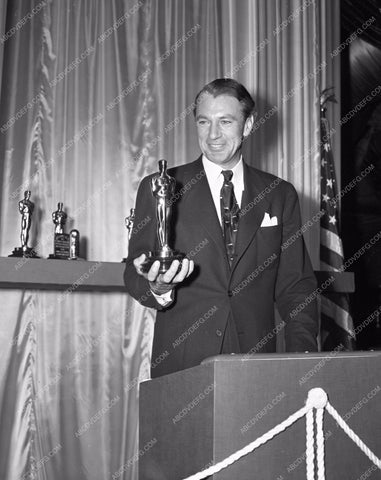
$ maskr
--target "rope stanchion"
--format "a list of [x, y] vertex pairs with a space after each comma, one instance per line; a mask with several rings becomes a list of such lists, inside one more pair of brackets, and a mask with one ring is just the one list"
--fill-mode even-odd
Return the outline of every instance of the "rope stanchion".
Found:
[[307, 480], [314, 480], [315, 476], [315, 468], [314, 463], [315, 459], [314, 438], [314, 413], [312, 407], [306, 414], [306, 476]]
[[[311, 409], [310, 411], [313, 418], [315, 410], [316, 408], [315, 422], [316, 420], [316, 441], [313, 446], [314, 450], [316, 444], [316, 452], [317, 474], [318, 480], [325, 480], [324, 455], [324, 443], [323, 420], [324, 409], [327, 405], [328, 399], [326, 392], [320, 388], [314, 388], [309, 391], [307, 400], [307, 404]], [[314, 475], [310, 477], [315, 480], [315, 470]], [[312, 436], [314, 434], [312, 426]], [[309, 480], [310, 476], [306, 478]]]
[[326, 409], [336, 421], [338, 424], [344, 431], [352, 440], [375, 465], [381, 470], [381, 461], [367, 446], [349, 426], [342, 418], [332, 405], [328, 402]]
[[[344, 431], [380, 470], [381, 468], [381, 461], [365, 444], [346, 423], [339, 414], [329, 402], [326, 392], [320, 388], [314, 388], [309, 391], [306, 405], [291, 415], [285, 420], [254, 441], [249, 444], [218, 463], [200, 472], [185, 478], [184, 480], [201, 480], [218, 472], [226, 468], [247, 454], [252, 452], [285, 430], [302, 417], [306, 415], [306, 466], [307, 480], [315, 480], [315, 457], [316, 459], [316, 466], [317, 480], [325, 480], [325, 470], [324, 457], [325, 453], [324, 444], [324, 433], [323, 429], [324, 411], [326, 409]], [[316, 439], [315, 441], [314, 419], [316, 423]]]
[[203, 471], [185, 478], [184, 480], [201, 480], [222, 470], [249, 453], [253, 452], [257, 448], [273, 438], [301, 418], [307, 413], [307, 407], [305, 406], [290, 416], [284, 421], [257, 439], [246, 446], [215, 465], [210, 467]]
[[316, 448], [317, 470], [317, 476], [318, 480], [325, 480], [325, 464], [324, 460], [325, 452], [325, 448], [324, 441], [325, 443], [323, 427], [324, 409], [319, 407], [316, 412]]

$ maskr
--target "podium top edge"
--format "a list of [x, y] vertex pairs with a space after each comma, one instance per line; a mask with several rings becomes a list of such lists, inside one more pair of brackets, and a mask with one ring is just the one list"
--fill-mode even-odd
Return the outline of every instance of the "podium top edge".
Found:
[[333, 351], [328, 352], [294, 353], [271, 353], [243, 354], [226, 354], [218, 355], [206, 358], [200, 363], [203, 365], [214, 363], [229, 362], [235, 362], [262, 361], [308, 359], [315, 359], [319, 360], [323, 358], [335, 359], [336, 358], [340, 359], [347, 358], [358, 358], [381, 357], [381, 351], [363, 351], [343, 352]]

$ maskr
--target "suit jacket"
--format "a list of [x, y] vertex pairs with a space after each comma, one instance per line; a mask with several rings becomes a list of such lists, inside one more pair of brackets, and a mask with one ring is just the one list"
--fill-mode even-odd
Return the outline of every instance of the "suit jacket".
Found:
[[[200, 156], [195, 162], [170, 169], [168, 173], [176, 179], [176, 193], [171, 201], [172, 209], [170, 247], [188, 254], [195, 263], [195, 272], [175, 290], [175, 301], [167, 308], [161, 307], [151, 293], [148, 282], [136, 273], [132, 262], [136, 257], [157, 245], [155, 200], [150, 189], [150, 176], [143, 179], [137, 192], [134, 226], [130, 240], [125, 275], [126, 290], [142, 304], [158, 310], [155, 325], [151, 371], [153, 377], [198, 365], [203, 359], [220, 353], [226, 326], [234, 322], [241, 353], [274, 352], [276, 347], [274, 316], [275, 301], [285, 326], [286, 350], [296, 352], [313, 351], [317, 350], [317, 307], [314, 293], [316, 281], [300, 230], [301, 224], [297, 193], [291, 184], [274, 176], [244, 164], [244, 186], [236, 245], [237, 258], [230, 269], [226, 253], [222, 232]], [[271, 217], [277, 216], [278, 225], [261, 226], [266, 213]]]

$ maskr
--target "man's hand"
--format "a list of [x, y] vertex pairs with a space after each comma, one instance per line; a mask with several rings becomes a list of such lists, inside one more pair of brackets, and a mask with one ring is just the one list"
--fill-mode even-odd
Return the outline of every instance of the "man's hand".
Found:
[[160, 295], [167, 293], [177, 285], [184, 281], [194, 270], [194, 261], [186, 258], [183, 259], [181, 269], [177, 273], [180, 262], [177, 260], [173, 261], [169, 269], [163, 274], [159, 274], [160, 262], [155, 260], [147, 274], [142, 272], [142, 263], [146, 260], [146, 255], [142, 254], [133, 261], [137, 273], [145, 278], [149, 281], [150, 287], [153, 293]]

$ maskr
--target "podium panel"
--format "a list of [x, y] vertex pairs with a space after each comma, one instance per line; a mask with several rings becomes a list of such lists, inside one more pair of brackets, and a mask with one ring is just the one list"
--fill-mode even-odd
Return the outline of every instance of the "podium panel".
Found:
[[[304, 406], [310, 388], [321, 387], [326, 391], [330, 403], [376, 456], [381, 457], [381, 352], [362, 352], [340, 353], [332, 352], [315, 354], [291, 354], [223, 355], [206, 360], [199, 366], [142, 383], [140, 387], [140, 439], [139, 480], [180, 480], [219, 462], [256, 439]], [[306, 480], [305, 459], [306, 427], [305, 418], [301, 418], [286, 430], [256, 450], [220, 472], [208, 478], [215, 480]], [[326, 411], [324, 417], [326, 476], [330, 478], [356, 480], [372, 466], [371, 462], [343, 431]]]

